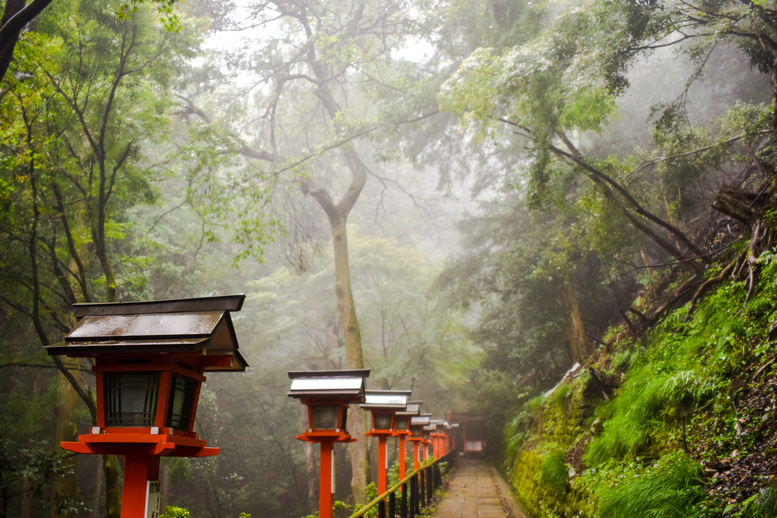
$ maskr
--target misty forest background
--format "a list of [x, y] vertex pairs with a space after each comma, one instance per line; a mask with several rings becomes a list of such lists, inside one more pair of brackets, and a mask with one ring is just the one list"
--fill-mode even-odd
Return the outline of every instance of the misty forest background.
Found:
[[[250, 366], [245, 374], [210, 374], [200, 401], [197, 432], [222, 454], [208, 459], [164, 459], [164, 504], [184, 507], [201, 517], [263, 516], [299, 518], [317, 507], [315, 453], [293, 437], [302, 429], [300, 404], [287, 398], [288, 370], [370, 367], [369, 387], [410, 390], [434, 414], [478, 412], [489, 418], [489, 452], [510, 475], [518, 472], [510, 464], [552, 403], [535, 397], [554, 387], [574, 363], [585, 364], [608, 402], [646, 351], [656, 325], [683, 304], [687, 315], [718, 282], [731, 278], [739, 296], [729, 319], [745, 318], [754, 300], [768, 325], [776, 310], [762, 299], [772, 249], [777, 77], [777, 8], [772, 0], [555, 0], [201, 0], [140, 2], [55, 0], [14, 38], [4, 27], [20, 3], [4, 0], [2, 62], [6, 64], [0, 99], [0, 516], [116, 516], [121, 466], [116, 459], [65, 455], [57, 445], [90, 427], [94, 414], [93, 376], [86, 362], [47, 357], [41, 346], [59, 342], [72, 325], [71, 303], [146, 300], [247, 293], [244, 309], [233, 315], [240, 347]], [[564, 514], [550, 503], [578, 496], [584, 516], [627, 516], [608, 509], [603, 482], [611, 487], [633, 469], [664, 469], [654, 444], [668, 444], [699, 461], [678, 438], [703, 398], [694, 392], [660, 421], [673, 430], [623, 452], [594, 440], [584, 464], [563, 452], [588, 449], [590, 426], [619, 415], [615, 406], [575, 425], [575, 434], [542, 444], [528, 484], [545, 493], [518, 492], [546, 503], [533, 510], [551, 517]], [[708, 516], [730, 515], [768, 486], [775, 467], [739, 494], [673, 493], [673, 498], [709, 498]], [[338, 454], [338, 498], [353, 501], [350, 481], [359, 464]], [[343, 322], [350, 302], [333, 288], [348, 272], [357, 321]], [[772, 373], [773, 347], [758, 348], [759, 376]], [[734, 367], [718, 372], [713, 390], [725, 395]], [[690, 388], [703, 375], [688, 367]]]

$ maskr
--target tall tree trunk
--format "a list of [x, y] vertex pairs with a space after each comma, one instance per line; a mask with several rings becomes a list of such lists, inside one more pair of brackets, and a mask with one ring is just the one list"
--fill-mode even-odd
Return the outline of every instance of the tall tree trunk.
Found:
[[[20, 518], [33, 518], [33, 505], [35, 502], [33, 488], [28, 482], [25, 482], [25, 491], [22, 496], [22, 500], [20, 514]], [[33, 375], [33, 382], [31, 395], [33, 400], [42, 394], [43, 390], [43, 374], [41, 369], [36, 369]], [[0, 513], [0, 515], [5, 516], [4, 514]]]
[[104, 474], [103, 467], [102, 456], [96, 455], [92, 457], [95, 464], [95, 480], [91, 506], [92, 510], [91, 518], [100, 518], [101, 514], [100, 509], [100, 501], [104, 486], [103, 481]]
[[[351, 369], [359, 369], [364, 368], [364, 364], [361, 340], [361, 335], [352, 293], [346, 227], [346, 218], [339, 218], [332, 225], [335, 267], [335, 289], [339, 314], [343, 330], [346, 353], [346, 366]], [[365, 412], [348, 412], [349, 432], [358, 439], [349, 449], [353, 474], [351, 482], [352, 491], [356, 502], [362, 502], [366, 497], [365, 491], [370, 475], [370, 468], [369, 457], [364, 434], [367, 430], [366, 426]]]
[[[366, 183], [367, 169], [354, 149], [349, 145], [344, 145], [343, 151], [351, 176], [351, 183], [340, 201], [336, 205], [328, 192], [319, 186], [310, 178], [301, 185], [304, 192], [316, 200], [328, 217], [332, 234], [335, 266], [335, 291], [339, 316], [346, 350], [346, 366], [350, 369], [364, 369], [361, 335], [352, 292], [346, 227], [348, 215], [356, 202]], [[368, 447], [363, 435], [367, 430], [366, 419], [363, 412], [349, 412], [348, 420], [349, 432], [360, 440], [351, 444], [349, 449], [353, 473], [351, 481], [351, 487], [356, 502], [364, 502], [366, 497], [365, 492], [370, 476]], [[319, 94], [330, 111], [334, 107], [329, 91], [323, 90]]]
[[573, 362], [582, 362], [591, 353], [582, 318], [578, 299], [571, 276], [565, 274], [561, 294], [564, 305], [567, 309], [570, 321], [569, 337], [570, 351]]
[[[58, 448], [60, 441], [70, 441], [74, 439], [75, 424], [73, 418], [78, 406], [79, 397], [65, 377], [60, 374], [57, 389], [57, 400], [55, 410], [56, 417], [55, 442]], [[58, 502], [63, 499], [79, 500], [79, 492], [76, 476], [63, 477], [56, 476], [49, 481], [52, 493], [51, 508], [51, 517], [56, 518], [64, 518], [72, 515], [57, 513]], [[74, 472], [76, 472], [76, 456], [71, 456], [65, 461], [72, 466]]]

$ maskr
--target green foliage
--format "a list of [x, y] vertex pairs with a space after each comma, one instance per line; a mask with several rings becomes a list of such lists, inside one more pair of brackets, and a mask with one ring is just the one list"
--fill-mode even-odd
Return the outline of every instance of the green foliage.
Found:
[[[505, 426], [504, 431], [505, 453], [505, 458], [510, 459], [515, 458], [528, 432], [532, 419], [532, 412], [528, 411], [524, 409], [517, 413]], [[523, 407], [526, 408], [526, 403]]]
[[563, 492], [566, 490], [568, 481], [568, 471], [564, 461], [564, 456], [563, 452], [554, 452], [542, 458], [539, 467], [538, 480], [545, 485], [557, 492]]
[[176, 32], [181, 30], [180, 20], [176, 12], [180, 8], [178, 3], [184, 0], [130, 0], [120, 5], [116, 11], [117, 15], [120, 19], [125, 19], [135, 14], [142, 5], [148, 2], [154, 5], [162, 23], [166, 30]]
[[[43, 499], [45, 494], [50, 490], [48, 486], [53, 479], [60, 478], [65, 478], [73, 475], [73, 466], [66, 458], [66, 454], [60, 450], [52, 451], [45, 441], [29, 441], [27, 445], [20, 447], [20, 443], [13, 442], [5, 437], [0, 437], [0, 490], [5, 494], [11, 495], [29, 492], [37, 498]], [[53, 502], [58, 509], [79, 511], [83, 506], [82, 502], [61, 498]]]
[[[745, 288], [739, 283], [728, 283], [709, 293], [688, 318], [688, 308], [680, 308], [668, 316], [651, 334], [644, 347], [626, 343], [611, 364], [627, 376], [614, 399], [597, 407], [595, 425], [577, 428], [575, 423], [566, 420], [553, 395], [545, 405], [539, 398], [525, 404], [505, 429], [515, 484], [523, 498], [543, 501], [532, 509], [543, 515], [553, 516], [562, 509], [577, 515], [609, 518], [639, 516], [710, 516], [722, 510], [721, 503], [708, 496], [706, 473], [700, 464], [682, 451], [685, 434], [691, 455], [707, 462], [733, 455], [743, 459], [755, 451], [759, 440], [754, 433], [739, 433], [739, 423], [761, 424], [760, 410], [756, 416], [730, 402], [737, 394], [731, 382], [744, 372], [761, 371], [773, 358], [767, 330], [776, 317], [774, 287], [777, 270], [772, 252], [763, 253], [759, 261], [760, 281], [745, 304]], [[771, 516], [775, 490], [767, 486], [744, 501], [729, 505], [725, 511], [733, 516]], [[583, 453], [584, 471], [574, 475], [561, 492], [566, 456], [574, 458], [591, 435], [592, 439]], [[573, 397], [576, 386], [585, 384], [581, 377], [571, 383]], [[714, 268], [708, 275], [718, 275]], [[570, 441], [564, 433], [573, 434]]]
[[179, 507], [173, 506], [166, 506], [159, 518], [191, 518], [191, 513], [187, 509]]
[[647, 518], [678, 518], [699, 516], [699, 504], [706, 496], [703, 479], [704, 471], [701, 465], [681, 453], [676, 453], [663, 456], [654, 468], [626, 470], [614, 480], [609, 480], [603, 485], [598, 493], [601, 518], [628, 518], [637, 516]]
[[741, 518], [772, 518], [777, 515], [777, 484], [772, 484], [760, 492], [754, 495], [743, 502], [740, 509], [734, 516]]
[[375, 482], [371, 482], [373, 483], [368, 484], [366, 488], [365, 489], [365, 497], [367, 501], [371, 501], [375, 499], [378, 495], [377, 490], [377, 486]]
[[553, 403], [558, 409], [563, 410], [566, 402], [566, 400], [571, 391], [571, 387], [568, 385], [562, 385], [556, 389], [551, 396], [551, 399]]
[[650, 453], [653, 446], [662, 449], [666, 440], [672, 438], [666, 434], [666, 424], [679, 422], [682, 415], [704, 405], [717, 396], [726, 385], [722, 378], [710, 375], [702, 370], [663, 371], [652, 364], [645, 363], [630, 370], [628, 380], [620, 390], [617, 398], [599, 412], [602, 417], [607, 417], [602, 434], [594, 438], [586, 454], [586, 462], [596, 467], [612, 459], [632, 458]]

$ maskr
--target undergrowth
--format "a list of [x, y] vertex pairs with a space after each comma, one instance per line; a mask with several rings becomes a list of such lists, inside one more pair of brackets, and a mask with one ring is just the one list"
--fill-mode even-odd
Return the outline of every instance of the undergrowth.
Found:
[[599, 514], [600, 518], [690, 518], [700, 515], [699, 504], [705, 499], [706, 495], [702, 488], [704, 471], [701, 465], [679, 452], [673, 452], [663, 457], [655, 466], [636, 466], [632, 469], [625, 470], [612, 479], [602, 483], [596, 492], [598, 496]]
[[[595, 368], [622, 382], [615, 398], [587, 403], [596, 407], [593, 412], [578, 414], [588, 379], [586, 374], [560, 385], [547, 399], [539, 396], [524, 403], [504, 429], [510, 479], [530, 511], [540, 516], [635, 517], [710, 517], [761, 518], [777, 516], [777, 487], [764, 477], [752, 479], [732, 493], [718, 478], [739, 461], [745, 469], [752, 458], [757, 463], [764, 438], [757, 435], [770, 428], [757, 425], [766, 417], [752, 413], [738, 399], [739, 390], [752, 374], [771, 375], [776, 352], [767, 332], [777, 317], [777, 256], [765, 252], [759, 260], [760, 280], [749, 299], [746, 283], [732, 281], [721, 285], [693, 308], [689, 305], [674, 311], [640, 343], [619, 344], [618, 350]], [[744, 423], [759, 433], [743, 432]]]

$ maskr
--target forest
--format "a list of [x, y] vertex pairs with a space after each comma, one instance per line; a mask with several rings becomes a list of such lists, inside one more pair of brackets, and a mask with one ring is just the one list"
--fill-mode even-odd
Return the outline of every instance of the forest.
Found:
[[[318, 487], [314, 448], [295, 439], [307, 416], [288, 395], [288, 371], [369, 368], [372, 388], [409, 390], [433, 414], [478, 414], [487, 422], [487, 454], [508, 479], [527, 511], [538, 517], [777, 517], [777, 363], [777, 210], [777, 0], [185, 0], [3, 0], [0, 35], [0, 516], [118, 518], [123, 465], [116, 455], [75, 455], [58, 447], [95, 424], [95, 377], [91, 360], [49, 355], [43, 347], [60, 343], [76, 323], [72, 304], [146, 301], [246, 294], [245, 305], [231, 317], [247, 368], [243, 373], [209, 373], [200, 397], [195, 431], [221, 454], [205, 458], [164, 458], [161, 467], [163, 516], [300, 518], [315, 513]], [[373, 478], [371, 441], [361, 440], [336, 450], [337, 496], [349, 508], [365, 501]], [[366, 429], [365, 412], [351, 411], [348, 430], [359, 438]]]

